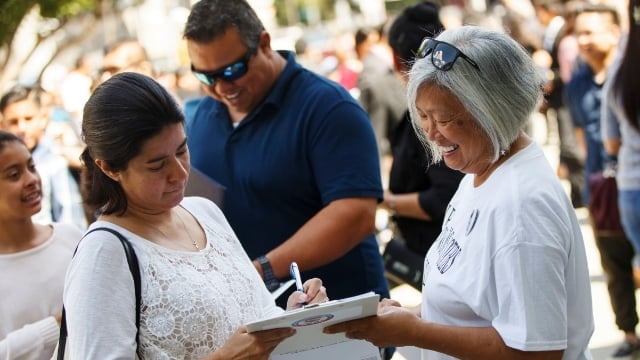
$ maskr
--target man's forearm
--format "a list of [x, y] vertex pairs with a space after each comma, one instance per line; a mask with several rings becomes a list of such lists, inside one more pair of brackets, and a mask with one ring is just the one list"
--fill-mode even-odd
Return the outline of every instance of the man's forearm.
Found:
[[[329, 263], [339, 258], [355, 247], [364, 239], [375, 231], [375, 215], [377, 200], [372, 198], [349, 198], [337, 200], [332, 202], [314, 216], [291, 237], [279, 246], [273, 249], [266, 254], [276, 277], [280, 278], [288, 276], [290, 263], [295, 260], [302, 270], [313, 269]], [[254, 259], [254, 265], [258, 264]]]

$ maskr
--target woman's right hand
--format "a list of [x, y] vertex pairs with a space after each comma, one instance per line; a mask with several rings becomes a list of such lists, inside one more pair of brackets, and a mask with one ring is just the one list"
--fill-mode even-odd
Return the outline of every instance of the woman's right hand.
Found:
[[281, 328], [248, 333], [246, 327], [242, 326], [224, 343], [222, 347], [215, 351], [209, 359], [212, 360], [222, 359], [233, 360], [267, 360], [269, 356], [276, 346], [285, 339], [295, 334], [294, 328]]

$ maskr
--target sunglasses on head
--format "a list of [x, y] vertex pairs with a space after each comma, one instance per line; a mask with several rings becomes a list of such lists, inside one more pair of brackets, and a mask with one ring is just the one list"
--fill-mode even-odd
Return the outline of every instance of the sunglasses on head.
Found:
[[416, 58], [423, 58], [431, 54], [432, 63], [438, 70], [447, 71], [451, 69], [458, 58], [462, 58], [478, 70], [481, 70], [475, 61], [474, 61], [453, 45], [429, 37], [424, 38], [416, 54]]
[[248, 62], [255, 51], [252, 49], [248, 49], [241, 59], [231, 64], [224, 67], [220, 70], [212, 72], [205, 72], [197, 70], [191, 64], [191, 70], [195, 77], [201, 82], [206, 85], [211, 86], [215, 85], [218, 80], [228, 81], [228, 82], [236, 80], [245, 75], [249, 71]]

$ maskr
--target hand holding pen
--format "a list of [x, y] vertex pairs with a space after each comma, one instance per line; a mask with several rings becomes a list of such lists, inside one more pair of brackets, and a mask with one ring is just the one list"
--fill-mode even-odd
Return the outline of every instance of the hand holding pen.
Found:
[[295, 281], [296, 287], [296, 291], [289, 296], [287, 303], [287, 310], [299, 308], [307, 304], [321, 303], [328, 301], [325, 287], [322, 285], [322, 281], [317, 278], [309, 279], [303, 284], [298, 266], [296, 262], [292, 262], [290, 269], [291, 276]]

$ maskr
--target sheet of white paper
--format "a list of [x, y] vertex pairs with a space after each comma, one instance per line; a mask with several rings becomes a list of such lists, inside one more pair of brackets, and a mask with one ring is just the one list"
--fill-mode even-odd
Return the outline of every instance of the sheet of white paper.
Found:
[[[249, 332], [285, 327], [292, 327], [296, 329], [296, 335], [286, 339], [275, 348], [270, 359], [309, 359], [316, 354], [325, 354], [323, 360], [327, 360], [326, 355], [335, 351], [351, 354], [356, 357], [349, 357], [339, 356], [338, 359], [371, 359], [372, 349], [374, 356], [377, 352], [377, 348], [368, 342], [358, 341], [347, 339], [343, 333], [333, 334], [326, 334], [322, 332], [323, 328], [332, 324], [374, 315], [377, 313], [377, 307], [380, 297], [372, 292], [357, 296], [308, 306], [302, 309], [288, 311], [270, 318], [246, 324]], [[274, 356], [285, 356], [289, 356], [282, 358]]]
[[325, 360], [329, 359], [342, 360], [381, 360], [379, 349], [372, 344], [363, 340], [349, 340], [349, 341], [316, 348], [300, 352], [283, 354], [273, 354], [268, 358], [271, 360]]
[[291, 279], [287, 281], [280, 284], [280, 287], [272, 292], [271, 293], [273, 299], [275, 300], [277, 299], [295, 283], [295, 279]]

